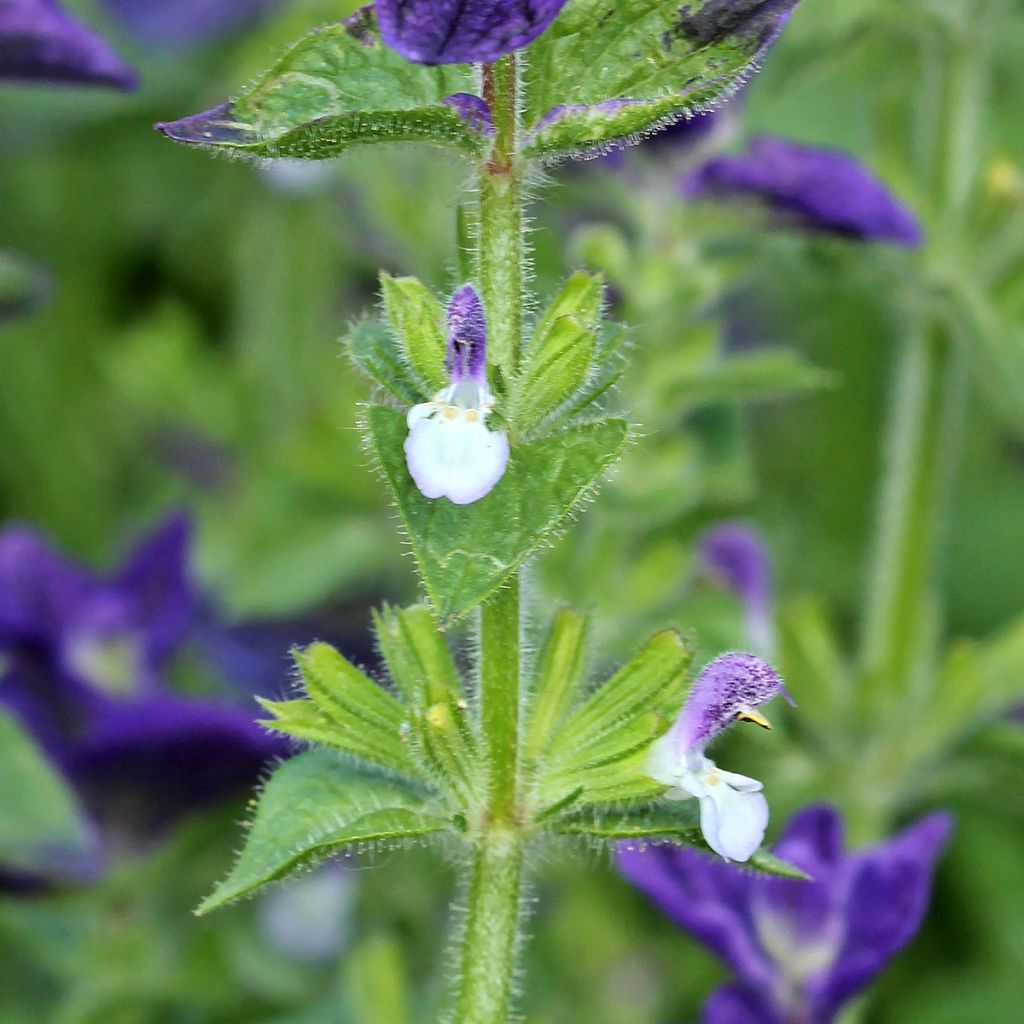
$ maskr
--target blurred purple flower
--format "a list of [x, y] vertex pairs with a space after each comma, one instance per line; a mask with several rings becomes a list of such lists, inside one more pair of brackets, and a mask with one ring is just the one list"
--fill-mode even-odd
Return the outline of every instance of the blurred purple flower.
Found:
[[105, 41], [68, 13], [54, 0], [0, 0], [0, 80], [103, 85], [125, 90], [133, 89], [137, 84], [136, 73], [123, 62]]
[[758, 202], [777, 217], [810, 231], [869, 241], [883, 241], [914, 248], [923, 242], [923, 232], [915, 216], [873, 175], [855, 159], [842, 151], [812, 147], [773, 137], [764, 137], [753, 140], [744, 154], [712, 158], [682, 179], [679, 187], [689, 200], [718, 199], [750, 199]]
[[766, 657], [770, 656], [774, 645], [773, 600], [773, 586], [770, 559], [762, 536], [755, 530], [741, 523], [725, 523], [709, 529], [699, 540], [699, 557], [703, 568], [716, 580], [733, 592], [743, 604], [748, 639], [757, 652]]
[[130, 553], [119, 570], [108, 577], [97, 576], [63, 557], [49, 542], [31, 529], [11, 525], [0, 534], [0, 654], [3, 660], [0, 702], [18, 717], [79, 792], [90, 812], [103, 822], [112, 817], [149, 829], [252, 781], [268, 758], [286, 749], [256, 726], [252, 710], [174, 693], [167, 688], [164, 673], [194, 625], [199, 601], [186, 569], [191, 529], [186, 517], [174, 516], [163, 523]]
[[951, 830], [951, 818], [943, 813], [931, 814], [887, 841], [850, 855], [843, 852], [843, 824], [837, 811], [824, 805], [805, 809], [793, 818], [773, 852], [804, 870], [813, 880], [799, 881], [747, 874], [689, 849], [664, 845], [638, 850], [621, 846], [617, 857], [621, 872], [671, 919], [709, 947], [729, 965], [739, 980], [715, 991], [703, 1009], [702, 1024], [830, 1024], [849, 1000], [858, 994], [917, 933], [928, 907], [933, 869]]
[[792, 701], [775, 672], [767, 663], [750, 654], [726, 653], [709, 663], [697, 678], [674, 725], [651, 747], [648, 768], [651, 777], [669, 787], [668, 799], [699, 799], [701, 830], [708, 845], [723, 858], [742, 862], [748, 860], [762, 843], [770, 814], [760, 781], [720, 769], [704, 753], [706, 746], [729, 726], [738, 721], [748, 721], [769, 729], [771, 723], [755, 709], [780, 694]]
[[383, 41], [410, 61], [432, 65], [450, 63], [490, 63], [509, 53], [530, 43], [550, 25], [565, 4], [567, 0], [533, 0], [528, 4], [514, 0], [377, 0], [375, 7]]
[[254, 23], [280, 5], [280, 0], [103, 0], [104, 5], [132, 36], [155, 49], [176, 50], [184, 49], [217, 39]]

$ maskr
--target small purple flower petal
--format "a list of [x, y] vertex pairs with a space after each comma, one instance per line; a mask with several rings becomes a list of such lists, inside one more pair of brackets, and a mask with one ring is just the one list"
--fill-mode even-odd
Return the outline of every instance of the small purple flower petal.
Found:
[[1, 0], [0, 5], [0, 79], [40, 82], [105, 85], [124, 90], [134, 89], [137, 84], [136, 73], [123, 62], [106, 42], [67, 12], [54, 0]]
[[669, 734], [669, 744], [678, 753], [701, 750], [719, 733], [737, 720], [739, 714], [753, 709], [782, 693], [789, 699], [781, 681], [770, 665], [752, 654], [728, 653], [718, 657], [706, 666], [695, 681], [682, 710]]
[[457, 290], [450, 301], [447, 312], [448, 336], [446, 359], [446, 371], [452, 384], [457, 385], [465, 381], [470, 381], [479, 386], [486, 386], [486, 318], [480, 298], [472, 285], [467, 284]]
[[408, 60], [429, 65], [452, 63], [490, 63], [509, 53], [530, 43], [548, 27], [562, 9], [566, 0], [437, 0], [378, 0], [375, 6], [383, 40]]
[[132, 36], [155, 49], [174, 50], [185, 49], [223, 37], [260, 19], [280, 5], [278, 0], [178, 0], [104, 0], [104, 5]]
[[451, 107], [455, 110], [470, 129], [488, 135], [493, 134], [494, 126], [489, 106], [485, 100], [480, 97], [470, 93], [456, 93], [445, 98], [442, 103]]
[[762, 536], [750, 527], [737, 523], [726, 523], [712, 528], [703, 535], [699, 543], [700, 560], [709, 573], [736, 594], [743, 603], [749, 641], [764, 655], [770, 654], [773, 643], [773, 585], [770, 559]]
[[759, 202], [781, 219], [789, 219], [807, 230], [870, 241], [883, 241], [914, 248], [923, 242], [923, 232], [915, 216], [886, 187], [859, 162], [841, 151], [812, 147], [777, 138], [764, 137], [753, 140], [744, 154], [718, 157], [707, 162], [680, 182], [684, 195], [691, 200], [751, 198]]

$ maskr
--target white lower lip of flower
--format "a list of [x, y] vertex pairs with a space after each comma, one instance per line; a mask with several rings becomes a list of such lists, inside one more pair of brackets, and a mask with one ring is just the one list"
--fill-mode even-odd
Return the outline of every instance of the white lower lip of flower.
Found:
[[443, 393], [430, 402], [415, 406], [408, 411], [407, 420], [410, 430], [404, 446], [408, 468], [417, 487], [424, 496], [431, 499], [445, 497], [459, 505], [470, 504], [485, 496], [497, 483], [504, 473], [509, 457], [509, 446], [505, 433], [490, 431], [485, 425], [491, 402], [484, 398], [479, 406], [467, 407], [443, 401], [447, 394]]
[[652, 746], [649, 768], [651, 776], [671, 788], [666, 795], [669, 799], [697, 798], [700, 803], [702, 833], [710, 848], [727, 860], [743, 862], [749, 859], [762, 843], [768, 822], [769, 810], [758, 780], [720, 769], [698, 751], [690, 751], [681, 758], [673, 752], [665, 737]]

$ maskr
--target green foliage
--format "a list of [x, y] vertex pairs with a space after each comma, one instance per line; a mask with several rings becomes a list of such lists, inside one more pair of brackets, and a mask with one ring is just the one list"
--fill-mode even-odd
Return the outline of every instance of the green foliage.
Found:
[[473, 157], [484, 150], [484, 136], [470, 129], [452, 107], [442, 101], [451, 94], [473, 90], [469, 68], [458, 66], [429, 67], [409, 62], [382, 43], [372, 7], [366, 7], [347, 21], [320, 29], [295, 44], [238, 99], [201, 114], [160, 126], [171, 139], [247, 156], [328, 159], [356, 144], [399, 141], [424, 141], [452, 147]]
[[665, 789], [649, 778], [644, 765], [650, 743], [666, 730], [682, 705], [686, 689], [687, 673], [694, 653], [674, 631], [665, 631], [652, 638], [627, 664], [593, 693], [557, 730], [541, 759], [537, 785], [539, 806], [557, 803], [565, 794], [582, 787], [577, 803], [607, 802], [645, 795], [655, 795]]
[[[720, 0], [699, 0], [681, 7], [656, 0], [637, 0], [627, 5], [610, 0], [572, 0], [551, 28], [530, 47], [526, 85], [527, 124], [535, 126], [525, 148], [528, 156], [548, 158], [596, 147], [618, 139], [642, 135], [666, 122], [705, 108], [734, 89], [774, 36], [782, 5], [753, 0], [725, 3]], [[558, 113], [542, 124], [542, 116], [558, 107]]]
[[382, 293], [387, 316], [411, 366], [430, 395], [448, 383], [445, 368], [446, 347], [445, 316], [442, 305], [428, 288], [414, 277], [394, 277], [382, 272], [381, 278]]
[[407, 719], [406, 709], [383, 688], [350, 663], [338, 652], [327, 644], [315, 643], [305, 649], [293, 652], [309, 700], [277, 703], [261, 699], [261, 705], [275, 716], [265, 724], [270, 728], [302, 740], [327, 744], [382, 767], [401, 773], [415, 775], [416, 771], [403, 738], [403, 725]]
[[386, 326], [378, 321], [367, 319], [356, 324], [345, 337], [345, 345], [355, 366], [372, 381], [384, 388], [405, 405], [411, 406], [427, 400], [429, 396], [422, 383], [415, 375], [405, 357], [398, 340]]
[[526, 350], [522, 368], [514, 384], [510, 420], [527, 433], [533, 431], [553, 413], [574, 398], [573, 411], [579, 411], [584, 407], [579, 401], [585, 386], [594, 373], [599, 349], [597, 339], [603, 294], [603, 280], [598, 276], [578, 272], [570, 277], [538, 322]]
[[548, 746], [567, 716], [585, 681], [587, 644], [590, 625], [589, 617], [569, 609], [561, 609], [555, 616], [536, 660], [528, 722], [523, 744], [524, 759], [532, 764]]
[[240, 856], [230, 874], [200, 906], [197, 913], [206, 913], [233, 901], [270, 882], [307, 867], [341, 850], [379, 844], [390, 848], [449, 830], [451, 823], [424, 794], [408, 784], [355, 769], [329, 750], [315, 749], [297, 755], [277, 768], [262, 792]]
[[618, 459], [628, 439], [628, 426], [623, 420], [607, 419], [569, 428], [529, 443], [514, 445], [506, 474], [485, 498], [466, 506], [457, 506], [445, 500], [430, 501], [421, 495], [408, 473], [403, 450], [407, 430], [403, 413], [378, 406], [369, 409], [365, 420], [371, 447], [393, 495], [430, 600], [443, 626], [451, 625], [500, 587], [537, 549], [550, 540], [593, 491], [606, 469]]
[[22, 871], [58, 875], [73, 875], [86, 859], [96, 854], [95, 839], [89, 832], [74, 796], [43, 754], [9, 714], [0, 711], [0, 865]]

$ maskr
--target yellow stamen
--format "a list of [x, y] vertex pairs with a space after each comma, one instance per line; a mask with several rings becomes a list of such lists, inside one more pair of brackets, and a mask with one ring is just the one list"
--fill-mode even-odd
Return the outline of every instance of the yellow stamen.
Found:
[[764, 729], [771, 730], [772, 726], [769, 720], [757, 711], [750, 709], [740, 710], [736, 715], [736, 721], [750, 722]]
[[443, 411], [443, 415], [450, 420], [456, 418], [458, 415], [458, 411], [455, 407], [451, 406], [446, 406]]

